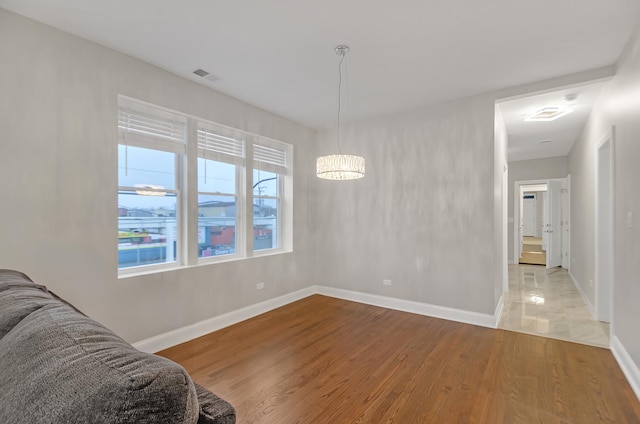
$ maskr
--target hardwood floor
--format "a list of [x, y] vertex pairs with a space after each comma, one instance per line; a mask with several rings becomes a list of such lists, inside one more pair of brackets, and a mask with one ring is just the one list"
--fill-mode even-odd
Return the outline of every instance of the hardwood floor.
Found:
[[315, 295], [294, 303], [158, 353], [183, 365], [196, 381], [233, 404], [237, 411], [238, 423], [439, 423], [640, 423], [640, 405], [609, 350], [502, 330], [494, 330]]

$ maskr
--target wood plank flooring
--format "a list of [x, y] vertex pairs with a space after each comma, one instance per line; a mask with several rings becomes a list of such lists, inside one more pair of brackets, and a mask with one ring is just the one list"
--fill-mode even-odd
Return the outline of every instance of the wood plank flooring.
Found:
[[542, 238], [524, 236], [523, 239], [523, 245], [521, 255], [519, 259], [519, 263], [523, 264], [546, 265], [546, 252], [542, 250]]
[[257, 317], [158, 353], [183, 365], [194, 380], [235, 405], [240, 424], [339, 423], [572, 423], [640, 423], [640, 405], [609, 350], [502, 330], [495, 330], [365, 305], [318, 295], [314, 295]]

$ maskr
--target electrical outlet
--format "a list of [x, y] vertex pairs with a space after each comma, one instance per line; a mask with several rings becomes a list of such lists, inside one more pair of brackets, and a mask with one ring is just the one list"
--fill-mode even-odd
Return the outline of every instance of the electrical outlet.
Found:
[[261, 290], [264, 289], [265, 284], [262, 282], [258, 283], [257, 282], [256, 288], [257, 290]]
[[632, 228], [633, 226], [633, 214], [630, 210], [628, 213], [627, 211], [627, 217], [626, 224], [628, 228]]
[[392, 285], [392, 281], [388, 279], [384, 279], [383, 281], [383, 285], [387, 286], [391, 286]]
[[589, 283], [590, 287], [593, 287], [593, 280], [591, 279], [590, 278]]

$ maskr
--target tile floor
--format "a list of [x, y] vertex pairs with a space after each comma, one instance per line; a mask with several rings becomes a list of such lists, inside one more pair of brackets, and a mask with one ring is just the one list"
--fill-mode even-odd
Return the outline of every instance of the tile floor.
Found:
[[609, 347], [609, 325], [594, 320], [566, 270], [559, 268], [548, 270], [543, 266], [535, 265], [509, 265], [509, 292], [505, 294], [503, 311], [498, 327], [503, 329], [602, 347]]

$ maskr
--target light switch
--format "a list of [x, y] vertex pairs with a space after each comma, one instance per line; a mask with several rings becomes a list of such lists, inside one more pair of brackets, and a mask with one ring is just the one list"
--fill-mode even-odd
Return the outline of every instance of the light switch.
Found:
[[633, 226], [633, 214], [630, 210], [627, 214], [627, 223], [626, 223], [628, 228], [632, 228]]

